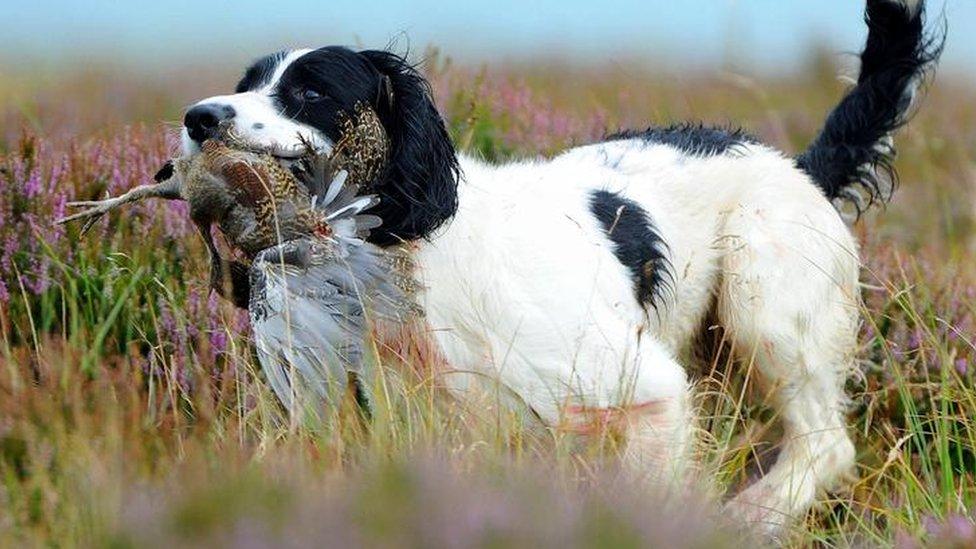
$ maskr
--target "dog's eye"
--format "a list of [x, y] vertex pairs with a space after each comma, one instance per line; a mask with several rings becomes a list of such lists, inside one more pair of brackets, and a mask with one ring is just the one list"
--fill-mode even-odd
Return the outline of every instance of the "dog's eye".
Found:
[[324, 96], [316, 90], [310, 89], [303, 89], [299, 91], [300, 97], [304, 100], [309, 102], [313, 102], [321, 100]]

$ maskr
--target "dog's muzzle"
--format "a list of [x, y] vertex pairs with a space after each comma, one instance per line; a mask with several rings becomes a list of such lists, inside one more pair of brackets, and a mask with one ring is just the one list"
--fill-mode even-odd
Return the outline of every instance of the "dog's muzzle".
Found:
[[221, 124], [231, 121], [236, 115], [235, 109], [231, 105], [210, 103], [196, 105], [188, 110], [184, 117], [184, 125], [190, 138], [198, 144], [202, 144], [205, 140], [216, 137]]

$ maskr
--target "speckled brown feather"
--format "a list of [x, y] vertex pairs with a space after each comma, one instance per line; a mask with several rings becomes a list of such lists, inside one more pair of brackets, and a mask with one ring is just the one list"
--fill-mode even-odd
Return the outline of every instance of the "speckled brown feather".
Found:
[[[340, 136], [327, 159], [315, 154], [310, 147], [307, 156], [295, 166], [302, 175], [302, 179], [261, 148], [247, 142], [234, 133], [232, 127], [222, 127], [218, 138], [204, 141], [199, 154], [173, 159], [158, 173], [156, 185], [142, 186], [116, 199], [78, 204], [96, 207], [61, 220], [86, 219], [86, 229], [104, 213], [125, 203], [153, 196], [186, 200], [190, 206], [190, 215], [206, 242], [213, 264], [212, 277], [215, 287], [226, 292], [226, 281], [222, 281], [223, 263], [210, 235], [210, 226], [217, 224], [230, 245], [252, 260], [258, 252], [285, 241], [311, 235], [328, 238], [332, 230], [323, 213], [314, 207], [310, 186], [330, 181], [341, 171], [347, 172], [346, 188], [367, 191], [387, 166], [390, 146], [385, 130], [375, 111], [361, 103], [357, 103], [353, 113], [341, 113]], [[400, 254], [392, 253], [388, 258], [401, 288], [407, 295], [413, 292], [408, 258], [393, 260]], [[314, 164], [318, 170], [307, 169]]]
[[258, 252], [285, 240], [308, 234], [322, 234], [327, 227], [322, 214], [312, 207], [312, 198], [307, 187], [270, 155], [232, 148], [217, 140], [207, 140], [202, 146], [202, 154], [175, 163], [174, 176], [182, 181], [184, 197], [191, 203], [191, 215], [196, 223], [203, 225], [217, 224], [231, 245], [251, 258]]
[[361, 103], [357, 103], [353, 114], [342, 113], [339, 120], [341, 139], [335, 144], [331, 160], [335, 170], [345, 170], [349, 175], [350, 183], [368, 191], [388, 164], [390, 144], [385, 130], [375, 111]]

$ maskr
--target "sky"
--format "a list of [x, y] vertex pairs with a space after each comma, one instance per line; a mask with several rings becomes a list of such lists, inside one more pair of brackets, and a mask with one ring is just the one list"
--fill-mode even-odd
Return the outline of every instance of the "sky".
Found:
[[[331, 1], [255, 0], [209, 0], [123, 1], [10, 0], [0, 21], [1, 60], [9, 63], [42, 62], [75, 64], [108, 57], [126, 64], [152, 66], [172, 62], [199, 65], [215, 62], [242, 62], [285, 47], [336, 44], [370, 48], [383, 47], [395, 39], [417, 52], [432, 44], [454, 59], [473, 62], [512, 61], [543, 58], [568, 62], [597, 63], [625, 56], [647, 58], [669, 66], [714, 66], [732, 61], [762, 70], [787, 71], [803, 62], [812, 44], [820, 44], [839, 54], [856, 51], [863, 42], [862, 2], [854, 0], [508, 0], [438, 2], [430, 0]], [[976, 77], [976, 0], [929, 0], [931, 16], [947, 15], [951, 27], [943, 66]]]

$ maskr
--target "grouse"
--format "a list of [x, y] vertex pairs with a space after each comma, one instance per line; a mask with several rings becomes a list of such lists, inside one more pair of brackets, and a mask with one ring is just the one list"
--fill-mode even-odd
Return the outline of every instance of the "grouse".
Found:
[[[103, 215], [123, 205], [151, 197], [188, 201], [191, 218], [204, 238], [210, 257], [210, 285], [224, 296], [239, 288], [250, 288], [246, 295], [231, 295], [234, 301], [248, 308], [259, 360], [272, 388], [286, 407], [293, 412], [343, 391], [352, 383], [359, 401], [368, 407], [370, 373], [365, 371], [364, 348], [370, 319], [398, 322], [422, 313], [412, 299], [417, 287], [408, 255], [397, 248], [380, 248], [366, 241], [369, 231], [382, 223], [380, 218], [365, 212], [378, 203], [376, 195], [358, 195], [361, 186], [372, 180], [385, 164], [388, 143], [373, 109], [357, 107], [355, 115], [346, 119], [345, 132], [330, 154], [319, 154], [306, 144], [302, 158], [286, 168], [278, 158], [235, 137], [231, 128], [223, 128], [219, 137], [203, 142], [200, 153], [172, 159], [156, 175], [154, 184], [141, 185], [117, 197], [96, 201], [71, 202], [68, 206], [88, 208], [59, 220], [59, 224], [83, 219], [82, 235]], [[250, 263], [223, 260], [210, 233], [215, 224], [231, 246], [242, 253]]]

